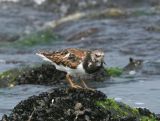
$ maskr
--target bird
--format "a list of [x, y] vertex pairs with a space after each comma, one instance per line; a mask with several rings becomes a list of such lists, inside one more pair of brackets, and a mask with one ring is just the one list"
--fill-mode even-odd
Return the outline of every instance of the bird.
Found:
[[104, 51], [103, 53], [102, 49], [97, 49], [91, 50], [76, 48], [65, 48], [67, 49], [63, 49], [55, 51], [40, 51], [35, 54], [39, 56], [44, 60], [50, 62], [54, 65], [56, 69], [61, 71], [66, 72], [66, 79], [69, 84], [70, 84], [71, 88], [84, 88], [93, 90], [91, 89], [93, 88], [89, 88], [86, 83], [82, 80], [81, 80], [83, 87], [75, 83], [75, 82], [73, 79], [73, 77], [82, 77], [86, 75], [92, 74], [96, 72], [102, 68], [105, 63], [104, 60]]
[[131, 57], [129, 58], [129, 62], [123, 69], [124, 73], [126, 73], [130, 75], [135, 75], [136, 73], [137, 72], [141, 70], [143, 65], [143, 60], [141, 59], [135, 59]]

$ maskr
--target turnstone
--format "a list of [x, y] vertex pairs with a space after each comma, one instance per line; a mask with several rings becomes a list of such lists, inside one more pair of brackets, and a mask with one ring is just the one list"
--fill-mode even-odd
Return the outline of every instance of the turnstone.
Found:
[[[84, 76], [88, 74], [91, 74], [97, 71], [103, 67], [104, 61], [104, 52], [101, 50], [97, 49], [92, 51], [90, 50], [86, 50], [74, 48], [67, 48], [69, 49], [64, 49], [59, 51], [49, 52], [45, 52], [45, 51], [37, 53], [35, 54], [43, 58], [43, 60], [51, 62], [56, 68], [58, 70], [66, 72], [66, 78], [68, 82], [72, 88], [82, 88], [79, 84], [78, 86], [75, 82], [74, 83], [72, 77], [78, 76]], [[83, 83], [84, 88], [88, 88], [88, 87], [84, 81], [82, 80], [81, 79], [82, 85]]]
[[139, 59], [135, 59], [130, 57], [129, 60], [129, 64], [124, 67], [124, 70], [136, 70], [140, 68], [142, 66], [143, 60]]
[[143, 62], [143, 60], [139, 59], [135, 59], [130, 57], [129, 60], [129, 64], [124, 67], [124, 71], [129, 73], [131, 75], [137, 74], [135, 73], [140, 69], [141, 69]]

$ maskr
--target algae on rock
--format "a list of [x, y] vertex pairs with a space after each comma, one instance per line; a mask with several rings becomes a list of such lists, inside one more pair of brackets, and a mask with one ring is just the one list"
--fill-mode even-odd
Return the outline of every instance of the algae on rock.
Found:
[[59, 40], [59, 37], [51, 30], [53, 29], [47, 29], [45, 30], [44, 30], [28, 35], [25, 37], [18, 39], [20, 40], [15, 41], [16, 46], [17, 45], [24, 46], [32, 46], [39, 45], [44, 44], [42, 45], [46, 44], [50, 44], [51, 43]]
[[123, 73], [123, 69], [116, 67], [109, 67], [111, 68], [107, 68], [105, 69], [107, 74], [109, 75], [107, 76], [111, 76], [115, 77], [119, 76]]
[[[112, 118], [111, 121], [113, 120], [114, 121], [118, 120], [118, 121], [120, 120], [129, 118], [134, 120], [135, 121], [159, 121], [156, 118], [155, 114], [150, 112], [149, 110], [144, 108], [145, 109], [139, 108], [133, 108], [129, 106], [128, 105], [121, 102], [118, 102], [113, 99], [108, 99], [108, 98], [102, 101], [98, 101], [96, 102], [97, 106], [99, 106], [103, 108], [105, 108], [103, 109], [110, 112]], [[146, 113], [143, 112], [148, 112]]]
[[17, 82], [15, 80], [20, 73], [21, 72], [17, 69], [13, 69], [0, 73], [0, 87], [11, 87], [15, 85], [16, 85]]

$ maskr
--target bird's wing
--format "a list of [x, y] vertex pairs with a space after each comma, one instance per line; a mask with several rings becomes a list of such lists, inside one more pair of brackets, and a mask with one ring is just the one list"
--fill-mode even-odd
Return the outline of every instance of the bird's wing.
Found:
[[42, 55], [48, 59], [49, 59], [50, 62], [53, 62], [57, 64], [58, 65], [63, 65], [74, 69], [77, 68], [77, 67], [83, 60], [86, 54], [86, 51], [84, 50], [73, 48], [68, 48], [70, 49], [66, 49], [54, 52], [41, 52], [38, 54]]

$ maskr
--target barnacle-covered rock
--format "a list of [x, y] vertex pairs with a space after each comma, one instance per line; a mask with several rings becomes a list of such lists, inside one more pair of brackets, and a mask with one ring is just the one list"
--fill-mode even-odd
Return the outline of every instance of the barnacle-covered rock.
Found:
[[99, 91], [93, 91], [81, 89], [67, 89], [63, 88], [61, 89], [53, 89], [48, 92], [41, 93], [39, 96], [32, 96], [30, 97], [26, 100], [22, 101], [14, 108], [9, 116], [5, 115], [3, 117], [1, 121], [142, 121], [146, 119], [155, 121], [159, 121], [155, 114], [146, 109], [136, 108], [132, 108], [125, 104], [118, 102], [117, 102], [112, 99], [108, 99], [106, 95]]

